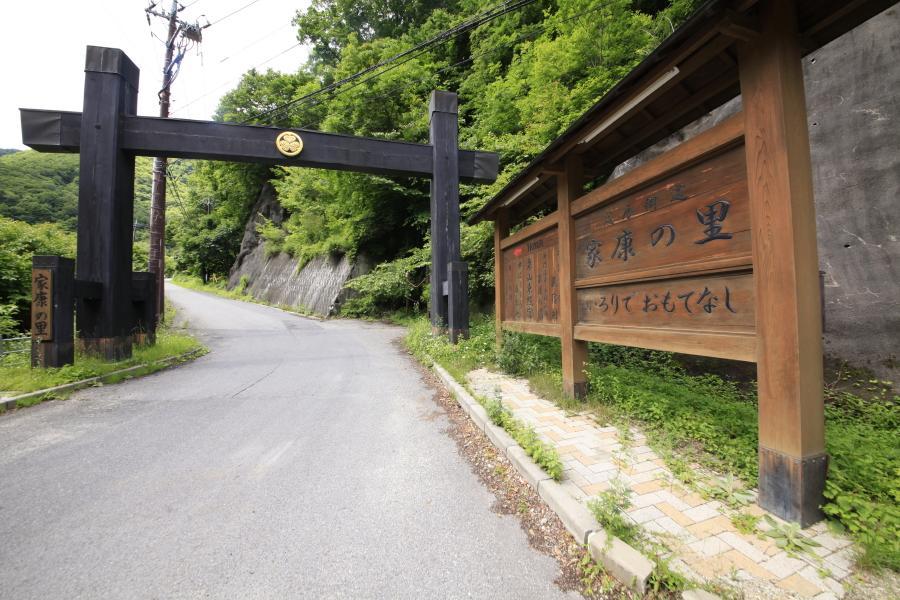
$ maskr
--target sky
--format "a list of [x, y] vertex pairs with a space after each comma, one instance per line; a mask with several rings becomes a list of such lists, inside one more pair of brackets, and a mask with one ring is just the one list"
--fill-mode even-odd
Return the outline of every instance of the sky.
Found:
[[[28, 108], [82, 111], [85, 50], [87, 45], [121, 48], [141, 70], [138, 114], [156, 116], [159, 112], [157, 93], [161, 84], [165, 45], [150, 32], [164, 39], [168, 24], [162, 19], [152, 18], [152, 28], [148, 25], [145, 12], [148, 0], [4, 0], [0, 6], [0, 45], [4, 83], [0, 92], [0, 148], [23, 148], [18, 108]], [[179, 14], [184, 21], [213, 22], [212, 26], [204, 30], [200, 53], [192, 49], [184, 58], [181, 71], [172, 88], [171, 117], [208, 120], [214, 112], [220, 97], [235, 86], [244, 72], [252, 67], [292, 72], [305, 62], [309, 52], [305, 46], [291, 47], [297, 44], [295, 29], [290, 23], [297, 10], [307, 6], [311, 0], [180, 0], [186, 8]], [[168, 9], [172, 0], [160, 0], [159, 4]], [[226, 15], [246, 6], [231, 17]]]

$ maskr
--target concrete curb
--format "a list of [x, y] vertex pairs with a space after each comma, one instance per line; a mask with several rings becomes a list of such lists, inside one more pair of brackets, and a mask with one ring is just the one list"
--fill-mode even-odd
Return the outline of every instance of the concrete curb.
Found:
[[476, 424], [507, 457], [521, 475], [560, 518], [570, 533], [581, 544], [586, 544], [592, 557], [619, 581], [640, 594], [645, 592], [648, 578], [655, 568], [655, 563], [621, 540], [608, 535], [597, 522], [591, 513], [581, 502], [570, 495], [562, 486], [547, 475], [506, 432], [492, 423], [483, 407], [444, 369], [435, 362], [433, 369], [445, 385]]
[[0, 398], [0, 413], [16, 408], [19, 400], [23, 400], [60, 392], [80, 389], [102, 381], [111, 377], [135, 371], [154, 365], [164, 364], [190, 358], [204, 350], [204, 348], [198, 348], [182, 354], [165, 358], [154, 362], [138, 365], [115, 371], [98, 376], [54, 387], [36, 391], [9, 398]]

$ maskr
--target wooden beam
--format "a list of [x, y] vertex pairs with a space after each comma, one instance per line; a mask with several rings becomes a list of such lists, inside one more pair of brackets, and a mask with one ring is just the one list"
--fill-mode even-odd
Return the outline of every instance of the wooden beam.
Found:
[[575, 339], [605, 343], [619, 344], [626, 338], [629, 346], [688, 354], [751, 362], [756, 360], [756, 335], [737, 332], [722, 332], [698, 331], [607, 325], [576, 325], [575, 330]]
[[575, 292], [575, 227], [571, 209], [573, 203], [583, 192], [583, 177], [582, 158], [578, 155], [569, 155], [565, 163], [565, 175], [557, 177], [557, 200], [559, 256], [560, 328], [561, 339], [563, 392], [570, 397], [583, 398], [586, 394], [587, 388], [585, 372], [588, 355], [587, 343], [574, 338], [575, 319], [578, 312], [577, 299]]
[[755, 276], [756, 322], [758, 337], [759, 438], [760, 452], [759, 504], [787, 520], [800, 522], [804, 527], [822, 518], [821, 506], [827, 463], [824, 444], [823, 361], [820, 295], [812, 176], [800, 47], [796, 27], [795, 2], [788, 0], [767, 0], [760, 3], [762, 33], [759, 39], [740, 47], [740, 65]]
[[560, 337], [560, 325], [555, 323], [530, 322], [520, 321], [502, 321], [502, 328], [508, 330], [517, 332], [556, 337]]
[[[294, 129], [304, 142], [303, 152], [293, 158], [282, 155], [275, 146], [275, 137], [285, 129], [192, 120], [129, 116], [123, 119], [119, 143], [120, 149], [134, 155], [158, 156], [257, 163], [262, 164], [344, 170], [391, 176], [431, 177], [433, 170], [432, 147], [428, 145]], [[23, 143], [36, 150], [47, 152], [78, 152], [82, 113], [21, 109]], [[497, 153], [461, 150], [458, 154], [459, 177], [465, 183], [491, 183], [496, 179], [499, 162]]]
[[[521, 229], [514, 234], [504, 238], [500, 242], [500, 248], [506, 249], [557, 225], [559, 217], [559, 212], [554, 212]], [[507, 231], [509, 224], [507, 218]]]

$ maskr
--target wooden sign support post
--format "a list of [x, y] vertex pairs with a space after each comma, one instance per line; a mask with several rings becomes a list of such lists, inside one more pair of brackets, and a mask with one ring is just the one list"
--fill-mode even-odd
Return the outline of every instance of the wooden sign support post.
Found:
[[80, 169], [77, 244], [77, 271], [80, 280], [101, 283], [99, 298], [93, 299], [80, 298], [77, 304], [77, 321], [79, 332], [79, 342], [87, 352], [112, 360], [130, 358], [132, 349], [131, 322], [132, 235], [135, 157], [121, 148], [120, 140], [123, 117], [136, 114], [139, 71], [121, 50], [88, 46], [85, 71], [84, 107], [80, 132]]
[[74, 263], [73, 259], [56, 256], [33, 256], [32, 261], [32, 284], [31, 327], [32, 340], [31, 359], [32, 367], [50, 368], [73, 364], [74, 360]]
[[588, 357], [588, 345], [586, 341], [576, 340], [574, 336], [574, 327], [578, 312], [577, 297], [575, 290], [576, 254], [575, 224], [572, 215], [571, 205], [583, 192], [583, 177], [582, 158], [576, 154], [567, 158], [563, 173], [557, 176], [557, 193], [559, 244], [559, 284], [563, 393], [571, 397], [581, 398], [586, 395], [587, 385], [584, 371]]
[[807, 525], [822, 519], [820, 507], [828, 463], [824, 445], [822, 326], [811, 163], [800, 47], [796, 29], [794, 1], [767, 0], [761, 4], [761, 37], [740, 47], [740, 80], [743, 99], [755, 286], [759, 403], [760, 505], [785, 519]]

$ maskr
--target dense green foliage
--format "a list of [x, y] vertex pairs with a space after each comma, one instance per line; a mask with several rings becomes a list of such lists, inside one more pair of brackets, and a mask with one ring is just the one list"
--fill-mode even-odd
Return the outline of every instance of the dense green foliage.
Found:
[[0, 157], [0, 216], [21, 220], [31, 224], [49, 222], [56, 223], [70, 230], [74, 230], [77, 214], [79, 157], [71, 154], [44, 154], [31, 151], [23, 151]]
[[[217, 120], [314, 128], [334, 132], [416, 142], [428, 142], [427, 100], [432, 89], [456, 90], [460, 97], [460, 145], [500, 151], [502, 172], [496, 185], [462, 187], [463, 214], [476, 210], [520, 168], [611, 87], [673, 30], [699, 2], [695, 0], [650, 1], [612, 0], [540, 0], [398, 62], [378, 78], [364, 78], [330, 93], [304, 100], [303, 96], [406, 50], [488, 9], [477, 0], [356, 1], [316, 0], [295, 18], [299, 39], [313, 44], [311, 60], [294, 74], [248, 72], [238, 86], [221, 99]], [[187, 177], [184, 220], [173, 214], [172, 236], [179, 268], [195, 275], [225, 275], [236, 253], [237, 221], [248, 216], [261, 180], [270, 178], [288, 215], [283, 224], [262, 223], [259, 229], [269, 252], [285, 251], [304, 261], [324, 253], [363, 255], [381, 267], [354, 284], [358, 298], [345, 306], [352, 315], [421, 306], [427, 292], [425, 256], [428, 250], [428, 181], [302, 169], [277, 169], [270, 173], [246, 170], [238, 178], [228, 165], [210, 164]], [[463, 227], [463, 258], [469, 262], [471, 295], [479, 304], [490, 301], [492, 281], [490, 227]]]
[[[590, 343], [589, 393], [584, 403], [574, 403], [571, 399], [557, 398], [565, 407], [594, 409], [601, 418], [639, 422], [677, 476], [689, 482], [696, 476], [687, 463], [695, 460], [721, 472], [736, 475], [749, 486], [758, 484], [756, 392], [751, 382], [735, 382], [710, 373], [693, 374], [691, 359], [668, 353]], [[831, 458], [824, 510], [837, 526], [846, 528], [861, 544], [864, 564], [900, 570], [900, 446], [895, 442], [900, 425], [900, 397], [892, 395], [890, 383], [863, 379], [869, 398], [844, 390], [826, 389], [826, 447]], [[506, 332], [499, 350], [494, 343], [494, 322], [484, 317], [474, 318], [470, 338], [453, 347], [443, 338], [430, 336], [426, 318], [411, 328], [410, 339], [416, 354], [425, 354], [443, 366], [461, 382], [469, 370], [487, 365], [529, 379], [538, 391], [557, 395], [561, 386], [559, 341], [554, 338]], [[418, 326], [425, 334], [415, 335]]]
[[[39, 153], [31, 150], [4, 154], [0, 153], [0, 215], [32, 224], [41, 223], [55, 223], [70, 231], [74, 231], [77, 217], [79, 166], [79, 156], [74, 154]], [[148, 222], [150, 196], [152, 185], [152, 160], [141, 156], [137, 159], [135, 183], [135, 218], [140, 225]]]
[[59, 255], [73, 257], [75, 250], [75, 239], [73, 234], [54, 224], [46, 223], [34, 225], [0, 216], [0, 336], [10, 336], [21, 330], [22, 323], [27, 322], [30, 306], [31, 264], [33, 255]]

